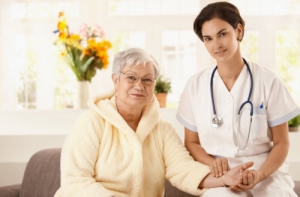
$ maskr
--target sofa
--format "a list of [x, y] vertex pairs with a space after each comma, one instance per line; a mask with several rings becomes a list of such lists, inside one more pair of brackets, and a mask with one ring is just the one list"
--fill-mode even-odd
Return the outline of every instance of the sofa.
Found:
[[[42, 150], [36, 153], [32, 156], [27, 164], [24, 174], [23, 179], [21, 184], [2, 187], [0, 187], [0, 197], [53, 197], [56, 191], [60, 185], [60, 160], [61, 148], [56, 148], [54, 149], [48, 149]], [[167, 181], [165, 183], [165, 197], [193, 197], [193, 195], [188, 194], [181, 191], [174, 187]], [[300, 181], [295, 181], [296, 186], [294, 188], [298, 196], [300, 195]]]

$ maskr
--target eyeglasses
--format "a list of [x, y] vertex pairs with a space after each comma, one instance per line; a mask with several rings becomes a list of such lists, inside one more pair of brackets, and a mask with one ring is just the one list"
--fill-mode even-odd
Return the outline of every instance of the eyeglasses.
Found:
[[145, 77], [142, 78], [135, 74], [136, 73], [130, 72], [131, 71], [125, 72], [126, 73], [120, 71], [120, 73], [124, 74], [126, 76], [126, 80], [127, 82], [132, 84], [137, 83], [140, 78], [142, 82], [145, 86], [149, 86], [153, 84], [155, 80], [155, 79], [149, 76]]

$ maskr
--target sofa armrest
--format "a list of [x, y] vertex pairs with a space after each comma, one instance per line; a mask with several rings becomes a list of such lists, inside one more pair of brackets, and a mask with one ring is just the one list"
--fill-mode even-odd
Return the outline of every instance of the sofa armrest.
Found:
[[18, 185], [12, 185], [8, 186], [0, 187], [0, 191], [1, 197], [19, 197], [20, 195], [21, 184], [16, 184]]
[[24, 173], [20, 195], [20, 196], [25, 197], [53, 197], [56, 192], [60, 186], [60, 160], [61, 148], [53, 148], [51, 149], [47, 149], [41, 150], [36, 153], [32, 156], [28, 162]]
[[167, 179], [165, 182], [165, 192], [164, 197], [196, 197], [194, 196], [189, 194], [182, 191], [171, 185], [171, 184]]
[[300, 196], [300, 181], [295, 181], [294, 180], [295, 184], [294, 190], [298, 196]]

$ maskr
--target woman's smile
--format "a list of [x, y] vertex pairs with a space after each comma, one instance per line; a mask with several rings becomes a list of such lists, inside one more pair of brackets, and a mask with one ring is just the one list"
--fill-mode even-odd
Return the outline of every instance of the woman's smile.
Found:
[[137, 98], [140, 98], [145, 96], [142, 94], [130, 94], [133, 96]]

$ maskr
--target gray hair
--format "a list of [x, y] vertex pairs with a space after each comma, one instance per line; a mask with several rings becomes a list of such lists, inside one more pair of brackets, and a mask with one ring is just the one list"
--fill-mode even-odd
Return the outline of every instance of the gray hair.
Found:
[[114, 56], [113, 67], [112, 72], [119, 78], [120, 73], [122, 69], [126, 66], [134, 66], [151, 64], [154, 68], [155, 72], [155, 78], [156, 80], [159, 75], [159, 71], [160, 72], [158, 63], [157, 62], [152, 55], [145, 50], [141, 48], [129, 48], [127, 49], [119, 52]]

